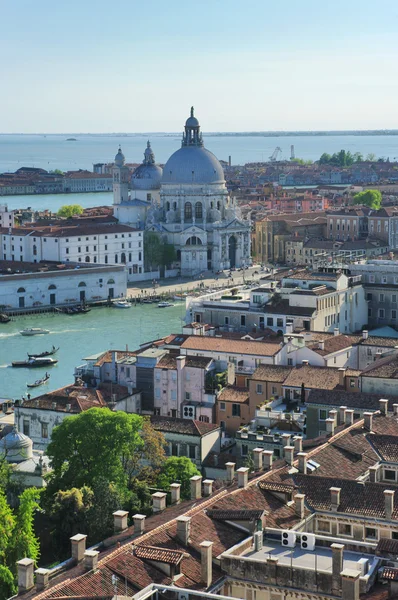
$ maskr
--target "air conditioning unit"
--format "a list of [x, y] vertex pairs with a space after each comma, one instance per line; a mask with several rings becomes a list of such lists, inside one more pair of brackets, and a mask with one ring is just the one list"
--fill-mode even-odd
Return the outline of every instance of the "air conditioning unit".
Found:
[[191, 405], [187, 405], [183, 407], [183, 418], [190, 419], [195, 419], [196, 417], [196, 407]]
[[282, 530], [281, 536], [281, 540], [282, 546], [288, 547], [291, 548], [295, 547], [296, 543], [296, 533], [290, 530]]
[[314, 551], [315, 547], [316, 539], [314, 534], [310, 533], [302, 533], [301, 536], [301, 548], [307, 550]]

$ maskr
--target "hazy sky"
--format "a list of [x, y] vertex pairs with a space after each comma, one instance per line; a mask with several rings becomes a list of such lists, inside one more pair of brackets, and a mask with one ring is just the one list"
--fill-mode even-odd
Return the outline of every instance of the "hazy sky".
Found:
[[1, 29], [0, 46], [0, 132], [107, 132], [180, 131], [192, 103], [205, 131], [220, 131], [398, 128], [398, 0], [392, 0], [199, 0], [195, 2], [188, 0], [65, 0], [0, 0]]

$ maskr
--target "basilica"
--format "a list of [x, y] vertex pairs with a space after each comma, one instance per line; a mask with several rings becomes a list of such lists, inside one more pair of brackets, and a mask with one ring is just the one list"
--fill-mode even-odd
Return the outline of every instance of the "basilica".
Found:
[[250, 265], [250, 222], [242, 219], [239, 208], [228, 193], [221, 164], [213, 154], [204, 147], [199, 122], [191, 107], [191, 113], [185, 124], [181, 148], [170, 157], [162, 170], [156, 163], [149, 141], [144, 154], [144, 161], [135, 171], [129, 183], [129, 173], [121, 149], [116, 156], [113, 171], [114, 193], [114, 215], [122, 223], [141, 229], [151, 230], [175, 246], [178, 265], [181, 275], [197, 275], [206, 270], [217, 270]]

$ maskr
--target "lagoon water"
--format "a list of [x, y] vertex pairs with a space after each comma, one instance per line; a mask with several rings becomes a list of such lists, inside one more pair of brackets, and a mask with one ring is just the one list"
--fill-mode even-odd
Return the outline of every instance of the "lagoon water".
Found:
[[[52, 345], [61, 347], [55, 356], [59, 361], [57, 365], [47, 368], [51, 376], [48, 383], [38, 388], [33, 388], [30, 392], [33, 397], [50, 390], [72, 383], [74, 367], [83, 364], [82, 358], [109, 349], [125, 350], [127, 345], [130, 350], [137, 349], [140, 344], [170, 333], [180, 333], [182, 329], [182, 319], [185, 314], [185, 302], [179, 302], [173, 307], [159, 309], [156, 304], [138, 305], [126, 310], [111, 308], [93, 308], [90, 313], [75, 316], [56, 314], [36, 315], [21, 317], [7, 324], [0, 324], [0, 398], [19, 398], [28, 392], [26, 385], [42, 377], [47, 370], [39, 368], [35, 369], [13, 368], [9, 366], [12, 361], [25, 360], [28, 353], [38, 353], [50, 349]], [[19, 331], [28, 327], [40, 327], [50, 330], [50, 334], [28, 337], [20, 335]]]

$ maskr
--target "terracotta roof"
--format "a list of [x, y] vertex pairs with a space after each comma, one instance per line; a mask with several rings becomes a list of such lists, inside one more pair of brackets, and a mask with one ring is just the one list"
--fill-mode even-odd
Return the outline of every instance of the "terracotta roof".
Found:
[[59, 412], [78, 413], [93, 407], [104, 407], [106, 404], [100, 391], [93, 388], [88, 388], [80, 386], [70, 385], [42, 395], [23, 402], [22, 407], [25, 408], [51, 410]]
[[294, 486], [290, 484], [286, 483], [274, 482], [265, 480], [259, 483], [259, 487], [264, 490], [286, 493], [286, 492], [291, 493], [294, 491]]
[[381, 337], [373, 336], [369, 336], [368, 338], [361, 341], [361, 345], [371, 346], [384, 347], [393, 347], [398, 346], [398, 339], [396, 338]]
[[[316, 404], [336, 407], [343, 406], [347, 406], [347, 408], [358, 408], [366, 410], [379, 410], [380, 406], [379, 401], [382, 396], [381, 394], [370, 394], [359, 392], [351, 392], [343, 390], [325, 390], [311, 389], [306, 402], [308, 404]], [[398, 399], [397, 397], [391, 397], [389, 400], [389, 410], [393, 411], [393, 405]]]
[[155, 368], [176, 370], [177, 368], [177, 363], [176, 356], [172, 354], [165, 354], [160, 360], [157, 364]]
[[115, 361], [131, 356], [136, 356], [137, 352], [118, 350], [108, 350], [101, 355], [93, 366], [101, 366], [106, 363], [111, 363], [113, 354], [115, 353]]
[[394, 539], [385, 538], [381, 538], [378, 542], [376, 550], [376, 554], [394, 554], [398, 556], [398, 540]]
[[324, 340], [324, 349], [321, 349], [318, 342], [309, 343], [308, 346], [315, 352], [323, 356], [337, 352], [351, 347], [359, 342], [362, 338], [359, 336], [334, 335], [329, 337]]
[[183, 559], [184, 553], [179, 551], [166, 549], [157, 547], [155, 546], [139, 545], [134, 548], [134, 555], [139, 558], [176, 565]]
[[249, 391], [247, 388], [229, 385], [224, 388], [221, 392], [218, 397], [218, 401], [230, 402], [239, 403], [245, 403], [249, 401]]
[[244, 354], [260, 356], [273, 356], [279, 352], [281, 348], [280, 343], [272, 343], [259, 341], [239, 340], [235, 340], [206, 336], [190, 336], [181, 346], [185, 350], [209, 351], [233, 354]]
[[197, 420], [177, 418], [158, 416], [151, 416], [150, 418], [152, 426], [157, 430], [164, 432], [176, 433], [180, 434], [196, 436], [202, 436], [212, 431], [219, 429], [219, 425], [215, 424], [205, 423]]
[[332, 390], [338, 386], [340, 377], [338, 369], [323, 367], [317, 367], [308, 365], [304, 365], [291, 370], [284, 382], [284, 386], [289, 387], [301, 387], [302, 383], [304, 383], [306, 389], [310, 388]]
[[213, 359], [208, 357], [188, 356], [187, 355], [185, 364], [187, 367], [196, 368], [206, 369], [209, 366]]
[[259, 519], [263, 516], [264, 512], [263, 510], [238, 510], [240, 509], [232, 510], [221, 510], [211, 509], [207, 510], [207, 514], [210, 518], [223, 521], [229, 520], [254, 521]]
[[398, 463], [398, 436], [372, 434], [368, 436], [369, 441], [384, 461], [389, 462]]
[[394, 355], [393, 357], [390, 356], [377, 361], [372, 364], [366, 368], [362, 372], [362, 377], [383, 378], [394, 379], [398, 378], [398, 355]]
[[276, 382], [283, 383], [288, 375], [291, 373], [292, 367], [272, 365], [260, 365], [253, 374], [251, 378], [253, 380]]

